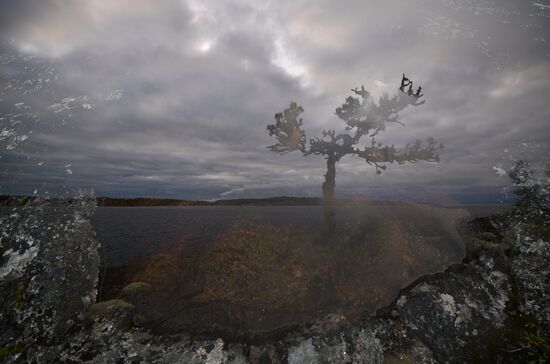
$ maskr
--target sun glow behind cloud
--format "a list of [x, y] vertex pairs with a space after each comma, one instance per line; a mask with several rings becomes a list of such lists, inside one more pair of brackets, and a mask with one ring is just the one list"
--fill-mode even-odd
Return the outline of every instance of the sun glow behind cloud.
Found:
[[196, 47], [197, 50], [202, 53], [207, 53], [211, 50], [213, 46], [213, 42], [209, 40], [206, 40], [199, 42]]
[[[235, 17], [219, 15], [226, 12], [226, 7], [216, 2], [190, 0], [186, 3], [192, 14], [191, 24], [195, 26], [199, 33], [208, 34], [218, 39], [228, 35], [249, 32], [251, 28], [259, 35], [271, 41], [271, 62], [286, 75], [298, 81], [301, 86], [305, 88], [311, 85], [311, 76], [305, 63], [299, 60], [298, 50], [293, 48], [285, 38], [289, 36], [284, 32], [284, 26], [273, 14], [277, 14], [277, 3], [269, 1], [260, 6], [255, 2], [238, 0], [229, 2], [237, 8], [241, 7], [247, 10]], [[201, 53], [206, 54], [210, 52], [215, 43], [210, 39], [198, 41], [194, 48]], [[249, 62], [245, 62], [245, 68], [249, 68]]]

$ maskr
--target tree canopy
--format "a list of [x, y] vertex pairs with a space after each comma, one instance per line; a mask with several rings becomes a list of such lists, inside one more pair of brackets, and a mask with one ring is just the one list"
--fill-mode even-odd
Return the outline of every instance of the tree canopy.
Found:
[[[378, 174], [386, 168], [386, 164], [396, 163], [401, 164], [422, 161], [438, 162], [439, 158], [438, 152], [443, 148], [443, 144], [437, 143], [432, 137], [428, 137], [424, 145], [419, 139], [398, 149], [395, 145], [383, 145], [376, 141], [376, 136], [381, 132], [385, 131], [388, 123], [405, 125], [398, 120], [399, 112], [409, 106], [419, 106], [425, 103], [421, 98], [421, 86], [415, 94], [412, 90], [412, 82], [403, 75], [401, 86], [397, 94], [392, 97], [385, 95], [379, 98], [379, 102], [375, 103], [370, 93], [362, 86], [351, 90], [356, 96], [348, 96], [343, 104], [335, 110], [336, 115], [345, 122], [348, 133], [336, 134], [336, 130], [323, 130], [321, 136], [311, 138], [306, 143], [306, 133], [303, 127], [303, 120], [300, 116], [305, 110], [295, 102], [291, 102], [288, 108], [281, 112], [275, 114], [275, 123], [267, 126], [268, 133], [278, 142], [268, 147], [271, 151], [283, 154], [294, 151], [299, 151], [306, 155], [324, 155], [335, 162], [339, 161], [344, 155], [353, 154], [363, 159], [370, 165], [374, 165]], [[369, 145], [362, 148], [357, 146], [362, 137], [367, 137], [371, 139]], [[405, 92], [405, 86], [409, 86], [409, 90]]]

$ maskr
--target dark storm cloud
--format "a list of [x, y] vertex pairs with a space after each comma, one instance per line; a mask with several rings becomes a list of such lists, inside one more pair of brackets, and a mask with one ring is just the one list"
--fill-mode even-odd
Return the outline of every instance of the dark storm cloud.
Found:
[[[3, 136], [1, 187], [5, 193], [26, 193], [45, 183], [44, 189], [94, 187], [98, 194], [133, 196], [141, 195], [204, 198], [281, 195], [319, 195], [324, 163], [322, 157], [293, 155], [277, 156], [264, 148], [272, 142], [264, 130], [267, 123], [293, 99], [304, 106], [305, 127], [310, 138], [326, 127], [343, 132], [343, 124], [333, 113], [352, 88], [363, 84], [376, 95], [395, 92], [403, 71], [424, 87], [427, 103], [400, 116], [407, 126], [390, 126], [380, 140], [399, 145], [432, 135], [446, 144], [440, 165], [393, 166], [379, 177], [363, 162], [346, 156], [337, 167], [337, 194], [342, 197], [357, 197], [423, 194], [485, 195], [496, 192], [506, 181], [492, 171], [512, 147], [528, 140], [545, 148], [550, 138], [547, 98], [550, 91], [549, 9], [542, 2], [506, 1], [445, 1], [427, 0], [376, 2], [289, 1], [281, 2], [231, 1], [87, 1], [0, 1], [2, 50], [0, 107]], [[16, 148], [5, 149], [12, 140], [6, 133], [28, 136], [26, 141], [12, 141]]]

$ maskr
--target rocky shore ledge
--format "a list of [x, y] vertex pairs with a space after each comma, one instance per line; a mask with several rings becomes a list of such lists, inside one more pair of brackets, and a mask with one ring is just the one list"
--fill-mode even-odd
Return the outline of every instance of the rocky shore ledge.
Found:
[[404, 289], [390, 306], [342, 325], [340, 316], [330, 315], [309, 324], [291, 328], [269, 339], [233, 340], [186, 334], [154, 335], [140, 327], [134, 309], [147, 285], [137, 282], [125, 288], [117, 300], [94, 303], [99, 265], [98, 244], [88, 221], [94, 205], [92, 200], [73, 200], [71, 213], [61, 213], [48, 227], [40, 226], [40, 234], [30, 234], [46, 214], [39, 207], [3, 218], [2, 225], [20, 229], [20, 234], [2, 238], [0, 274], [0, 357], [3, 362], [68, 363], [342, 363], [395, 363], [544, 362], [550, 360], [549, 338], [550, 318], [550, 246], [547, 227], [511, 222], [504, 218], [485, 218], [464, 222], [460, 229], [465, 242], [467, 254], [463, 262], [450, 267], [444, 272], [422, 277]]

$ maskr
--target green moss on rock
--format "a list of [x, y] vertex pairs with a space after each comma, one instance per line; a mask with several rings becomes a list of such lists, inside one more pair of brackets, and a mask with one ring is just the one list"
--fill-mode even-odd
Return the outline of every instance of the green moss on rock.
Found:
[[129, 302], [134, 303], [138, 300], [145, 294], [153, 288], [149, 283], [143, 282], [132, 282], [124, 287], [121, 291], [120, 296], [125, 300]]
[[500, 242], [500, 238], [495, 234], [491, 232], [483, 232], [480, 234], [480, 238], [483, 240], [490, 241], [488, 242], [496, 243]]
[[23, 346], [22, 342], [18, 341], [14, 344], [14, 345], [1, 348], [0, 349], [0, 359], [6, 358], [20, 353], [23, 351]]
[[127, 315], [130, 311], [134, 310], [134, 305], [125, 301], [121, 299], [114, 299], [97, 303], [90, 306], [90, 313], [92, 318], [95, 319], [112, 318], [119, 315]]
[[16, 308], [21, 311], [25, 306], [25, 301], [24, 296], [28, 286], [27, 282], [20, 282], [18, 285], [16, 292]]

